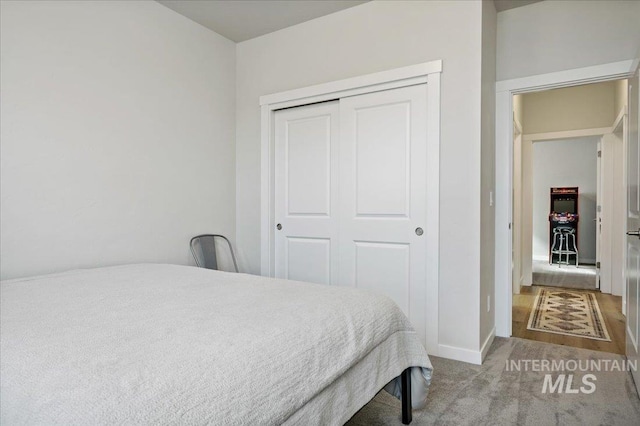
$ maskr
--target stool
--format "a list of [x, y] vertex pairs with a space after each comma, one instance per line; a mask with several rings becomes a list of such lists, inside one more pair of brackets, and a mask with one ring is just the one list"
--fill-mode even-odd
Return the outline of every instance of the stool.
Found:
[[[549, 260], [549, 264], [552, 264], [554, 254], [558, 254], [558, 264], [559, 266], [563, 264], [568, 265], [570, 264], [570, 256], [575, 254], [575, 266], [578, 267], [578, 250], [576, 244], [575, 232], [576, 232], [575, 228], [568, 226], [559, 226], [553, 229], [553, 243], [551, 249]], [[563, 262], [563, 255], [565, 256], [565, 260]]]

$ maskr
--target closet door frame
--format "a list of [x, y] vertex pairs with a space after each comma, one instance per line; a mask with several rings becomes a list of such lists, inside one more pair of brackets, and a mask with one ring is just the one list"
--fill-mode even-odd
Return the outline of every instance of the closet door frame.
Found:
[[[261, 275], [271, 277], [275, 276], [275, 201], [274, 196], [275, 174], [275, 157], [274, 112], [281, 109], [338, 99], [345, 97], [427, 83], [427, 179], [425, 183], [428, 189], [427, 198], [427, 206], [439, 206], [439, 160], [440, 130], [440, 80], [442, 69], [442, 60], [429, 62], [312, 86], [268, 95], [260, 97], [261, 115], [261, 262]], [[426, 225], [428, 229], [437, 230], [427, 242], [427, 256], [425, 260], [427, 271], [427, 304], [426, 340], [428, 353], [438, 355], [439, 235], [439, 207], [428, 212]]]

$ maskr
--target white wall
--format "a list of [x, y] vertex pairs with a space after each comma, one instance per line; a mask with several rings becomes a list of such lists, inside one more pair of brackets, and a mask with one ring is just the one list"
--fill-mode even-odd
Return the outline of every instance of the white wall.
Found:
[[0, 254], [3, 279], [77, 268], [136, 262], [191, 263], [187, 241], [196, 233], [216, 231], [235, 237], [235, 126], [235, 44], [155, 2], [69, 1], [1, 2], [1, 7], [1, 195]]
[[481, 123], [481, 2], [430, 1], [426, 2], [374, 1], [238, 44], [237, 56], [237, 237], [242, 264], [251, 272], [258, 274], [260, 263], [260, 113], [258, 98], [263, 95], [438, 59], [443, 59], [441, 114], [440, 293], [440, 343], [455, 349], [478, 350], [480, 281]]
[[597, 160], [597, 143], [600, 138], [594, 136], [580, 138], [537, 142], [533, 143], [533, 258], [538, 259], [548, 259], [549, 247], [549, 221], [550, 197], [549, 192], [551, 187], [579, 186], [579, 202], [578, 247], [581, 262], [586, 261], [594, 262], [596, 258], [596, 227], [595, 223], [597, 186], [596, 174]]
[[540, 2], [502, 12], [498, 16], [497, 69], [498, 81], [631, 59], [635, 57], [640, 37], [640, 1], [591, 0], [555, 1]]
[[481, 192], [480, 207], [481, 219], [480, 254], [481, 258], [480, 317], [480, 336], [479, 345], [483, 345], [488, 336], [492, 335], [495, 323], [494, 304], [495, 220], [495, 212], [493, 204], [495, 185], [495, 107], [496, 55], [496, 26], [497, 14], [493, 2], [482, 2], [482, 41], [481, 74], [482, 89], [481, 112], [482, 117], [481, 130]]

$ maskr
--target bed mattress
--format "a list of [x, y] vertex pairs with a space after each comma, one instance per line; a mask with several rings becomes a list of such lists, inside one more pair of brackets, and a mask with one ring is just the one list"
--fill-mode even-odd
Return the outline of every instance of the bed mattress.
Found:
[[417, 387], [427, 386], [432, 368], [426, 353], [405, 316], [391, 300], [383, 296], [351, 288], [333, 287], [181, 266], [148, 264], [83, 270], [1, 282], [0, 329], [0, 423], [5, 424], [305, 424], [343, 424], [381, 388], [408, 367], [417, 367], [422, 380]]

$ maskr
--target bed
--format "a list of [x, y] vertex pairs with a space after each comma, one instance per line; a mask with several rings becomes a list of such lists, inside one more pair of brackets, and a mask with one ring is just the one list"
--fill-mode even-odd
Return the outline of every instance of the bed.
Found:
[[0, 424], [246, 424], [255, 425], [290, 424], [344, 424], [384, 386], [398, 393], [397, 376], [411, 377], [413, 407], [423, 404], [431, 375], [431, 361], [405, 316], [391, 300], [383, 296], [350, 288], [333, 287], [174, 265], [144, 264], [81, 270], [2, 282], [0, 292]]

